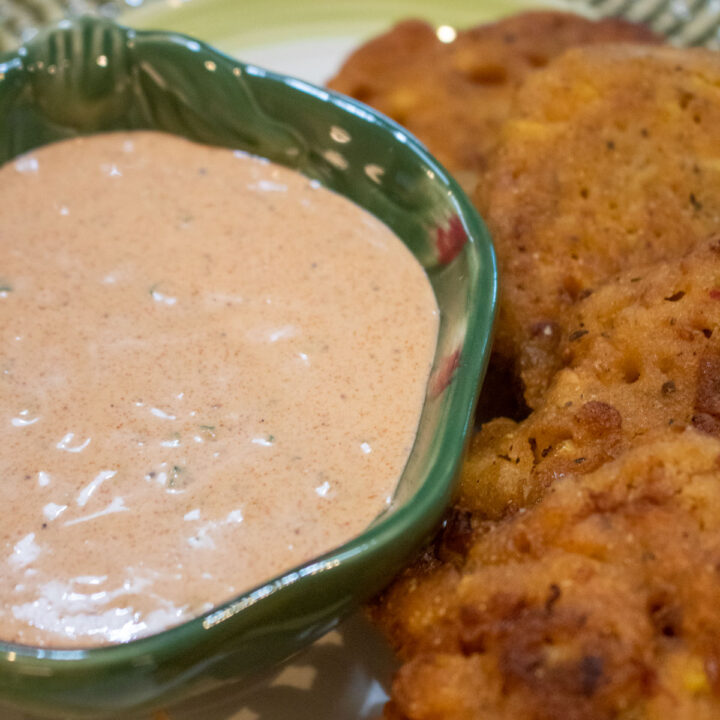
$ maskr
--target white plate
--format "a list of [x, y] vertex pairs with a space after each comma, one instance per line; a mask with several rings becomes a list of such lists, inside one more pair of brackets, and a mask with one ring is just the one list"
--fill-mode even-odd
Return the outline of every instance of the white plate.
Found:
[[138, 28], [172, 30], [192, 35], [242, 60], [320, 84], [329, 79], [347, 54], [362, 41], [381, 32], [398, 20], [410, 17], [420, 17], [439, 25], [469, 26], [492, 20], [525, 9], [535, 8], [578, 9], [585, 4], [580, 0], [183, 0], [165, 0], [146, 4], [125, 14], [120, 20]]

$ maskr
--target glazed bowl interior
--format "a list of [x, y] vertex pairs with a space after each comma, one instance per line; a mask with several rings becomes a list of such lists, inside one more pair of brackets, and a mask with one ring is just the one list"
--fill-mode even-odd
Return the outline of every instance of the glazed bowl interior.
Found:
[[296, 80], [243, 64], [185, 36], [156, 32], [135, 32], [104, 20], [84, 18], [49, 30], [11, 56], [0, 57], [0, 163], [60, 138], [115, 130], [154, 129], [182, 135], [201, 142], [245, 150], [291, 167], [343, 194], [382, 220], [405, 242], [427, 271], [441, 312], [438, 344], [416, 440], [391, 505], [364, 533], [343, 546], [271, 580], [197, 618], [159, 634], [122, 645], [84, 650], [50, 650], [0, 643], [0, 701], [49, 716], [95, 716], [159, 704], [231, 679], [248, 678], [284, 659], [331, 628], [337, 621], [381, 588], [438, 523], [451, 495], [488, 354], [497, 293], [497, 269], [487, 230], [458, 186], [416, 140], [393, 122], [357, 102]]

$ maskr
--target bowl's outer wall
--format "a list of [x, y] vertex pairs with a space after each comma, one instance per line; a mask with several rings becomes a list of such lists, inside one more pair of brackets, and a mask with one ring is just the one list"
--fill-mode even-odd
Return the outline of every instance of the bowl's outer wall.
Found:
[[184, 36], [128, 30], [104, 20], [84, 18], [46, 32], [14, 55], [0, 58], [0, 163], [52, 141], [84, 134], [125, 129], [158, 129], [183, 135], [195, 140], [250, 151], [299, 170], [363, 206], [390, 226], [425, 266], [441, 310], [441, 325], [434, 367], [415, 445], [392, 505], [362, 536], [206, 615], [155, 636], [119, 646], [83, 651], [48, 651], [0, 643], [0, 698], [16, 706], [51, 717], [94, 716], [157, 704], [231, 678], [249, 678], [300, 649], [381, 588], [435, 528], [449, 502], [490, 347], [497, 292], [496, 263], [488, 233], [465, 196], [424, 148], [397, 125], [358, 103], [307, 84], [240, 63]]

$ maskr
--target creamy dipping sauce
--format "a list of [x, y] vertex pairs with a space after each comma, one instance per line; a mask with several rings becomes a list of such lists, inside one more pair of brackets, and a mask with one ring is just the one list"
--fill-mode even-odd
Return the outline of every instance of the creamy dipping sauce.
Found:
[[413, 445], [436, 342], [438, 313], [432, 289], [420, 265], [388, 228], [360, 208], [297, 173], [243, 153], [203, 146], [160, 133], [134, 132], [60, 142], [10, 162], [0, 170], [4, 206], [0, 220], [0, 549], [0, 640], [43, 646], [72, 647], [123, 642], [173, 626], [359, 534], [387, 504]]

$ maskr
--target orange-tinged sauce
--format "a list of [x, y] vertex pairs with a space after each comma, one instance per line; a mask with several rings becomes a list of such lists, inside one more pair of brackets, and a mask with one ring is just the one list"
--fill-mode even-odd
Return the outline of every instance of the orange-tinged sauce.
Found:
[[387, 228], [360, 208], [292, 171], [241, 153], [198, 145], [170, 136], [142, 131], [59, 142], [9, 163], [0, 170], [4, 209], [0, 219], [0, 502], [4, 511], [0, 535], [0, 640], [47, 646], [85, 646], [122, 642], [173, 626], [359, 534], [385, 506], [402, 471], [414, 439], [436, 341], [438, 315], [433, 292], [419, 263]]

